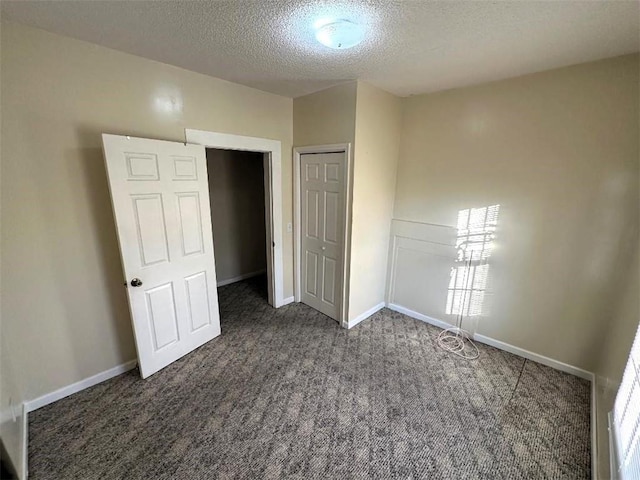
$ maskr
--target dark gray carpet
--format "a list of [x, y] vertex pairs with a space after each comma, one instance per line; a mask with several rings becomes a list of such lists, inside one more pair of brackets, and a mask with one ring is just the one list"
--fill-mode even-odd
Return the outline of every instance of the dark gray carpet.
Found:
[[231, 479], [288, 478], [311, 479], [414, 479], [423, 478], [478, 479], [590, 478], [589, 382], [480, 344], [481, 358], [468, 362], [436, 348], [438, 329], [386, 309], [349, 331], [340, 328], [336, 322], [299, 303], [274, 310], [263, 299], [263, 287], [251, 280], [219, 289], [223, 335], [143, 382], [135, 370], [29, 414], [29, 470], [31, 479]]

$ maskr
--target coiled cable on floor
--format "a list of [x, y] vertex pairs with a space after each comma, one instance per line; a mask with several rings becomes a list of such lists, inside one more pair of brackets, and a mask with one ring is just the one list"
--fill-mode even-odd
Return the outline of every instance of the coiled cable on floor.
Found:
[[452, 327], [442, 331], [438, 336], [437, 341], [438, 345], [444, 350], [469, 360], [477, 359], [479, 356], [479, 350], [471, 338], [470, 334], [464, 330], [458, 327]]
[[[466, 278], [462, 281], [465, 286], [462, 304], [458, 313], [457, 326], [448, 328], [444, 330], [438, 335], [437, 342], [442, 349], [468, 360], [478, 359], [479, 355], [479, 350], [471, 338], [470, 334], [461, 328], [465, 305], [467, 302], [467, 292], [472, 290], [473, 286], [473, 279], [471, 282], [471, 290], [469, 287], [469, 274], [474, 252], [472, 249], [465, 271]], [[472, 300], [470, 295], [469, 302]], [[466, 310], [469, 311], [469, 306]]]

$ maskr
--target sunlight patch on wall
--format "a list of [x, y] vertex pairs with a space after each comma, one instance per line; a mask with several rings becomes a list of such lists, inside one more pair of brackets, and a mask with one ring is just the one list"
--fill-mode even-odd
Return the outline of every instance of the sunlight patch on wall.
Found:
[[469, 317], [481, 315], [487, 286], [489, 267], [488, 260], [491, 256], [494, 246], [495, 232], [497, 227], [500, 204], [485, 207], [460, 210], [458, 214], [456, 243], [457, 253], [455, 264], [452, 268], [451, 272], [446, 304], [446, 313], [452, 315], [461, 315]]

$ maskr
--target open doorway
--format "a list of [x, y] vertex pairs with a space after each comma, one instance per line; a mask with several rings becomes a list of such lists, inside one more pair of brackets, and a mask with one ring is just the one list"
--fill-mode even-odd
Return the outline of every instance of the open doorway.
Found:
[[283, 205], [282, 188], [281, 142], [275, 140], [192, 129], [185, 129], [186, 144], [202, 145], [206, 148], [258, 153], [263, 157], [265, 219], [267, 266], [268, 303], [273, 307], [278, 308], [294, 301], [294, 296], [284, 298], [283, 224], [282, 213]]
[[264, 154], [257, 152], [208, 148], [206, 152], [213, 237], [217, 286], [221, 287], [245, 280], [256, 294], [268, 301], [267, 256], [266, 216], [264, 170]]

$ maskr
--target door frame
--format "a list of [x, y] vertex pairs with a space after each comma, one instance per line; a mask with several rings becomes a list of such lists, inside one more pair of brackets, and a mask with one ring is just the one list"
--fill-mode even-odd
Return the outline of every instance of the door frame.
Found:
[[265, 215], [268, 288], [269, 304], [276, 308], [288, 304], [290, 300], [284, 298], [284, 274], [282, 208], [282, 188], [281, 141], [274, 140], [186, 128], [185, 133], [186, 143], [202, 145], [206, 148], [258, 152], [264, 154]]
[[301, 155], [306, 154], [331, 153], [344, 153], [346, 162], [345, 169], [346, 178], [345, 185], [345, 207], [343, 211], [343, 242], [341, 271], [342, 279], [342, 286], [340, 294], [339, 323], [344, 328], [348, 328], [348, 309], [351, 241], [353, 173], [352, 166], [352, 149], [349, 143], [298, 147], [294, 147], [293, 164], [293, 175], [294, 189], [293, 193], [294, 207], [293, 231], [294, 235], [294, 297], [296, 302], [301, 302], [301, 270], [302, 266], [301, 253], [302, 248], [301, 243]]

